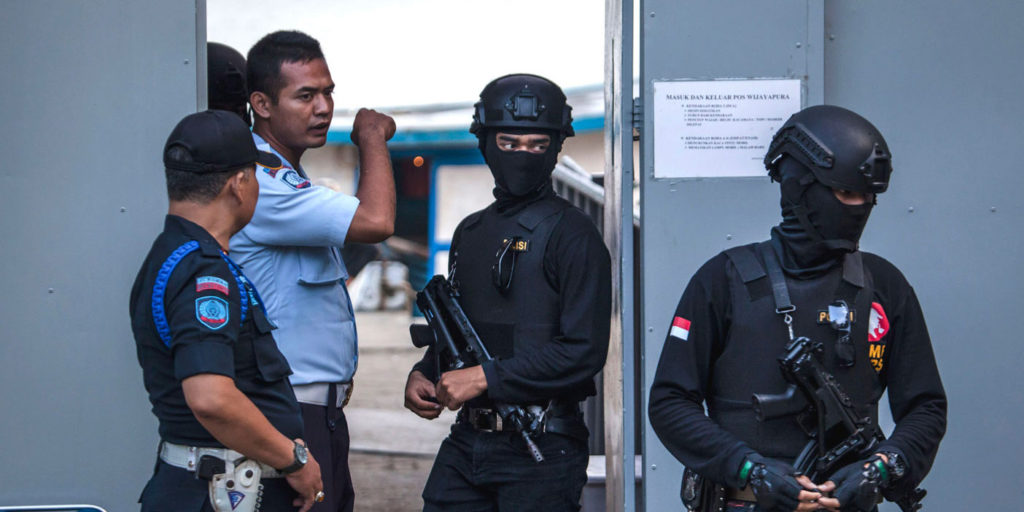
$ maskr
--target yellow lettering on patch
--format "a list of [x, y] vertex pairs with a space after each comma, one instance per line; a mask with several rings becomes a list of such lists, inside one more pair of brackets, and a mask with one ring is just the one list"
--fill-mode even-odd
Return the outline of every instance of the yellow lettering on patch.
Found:
[[872, 359], [880, 359], [883, 357], [885, 349], [885, 345], [875, 344], [869, 345], [869, 357]]
[[[527, 252], [529, 248], [529, 240], [517, 240], [509, 245], [509, 249], [515, 252]], [[510, 241], [506, 238], [502, 240], [502, 244], [506, 244]]]
[[821, 323], [825, 323], [829, 321], [829, 316], [827, 311], [820, 311], [819, 314], [818, 322]]

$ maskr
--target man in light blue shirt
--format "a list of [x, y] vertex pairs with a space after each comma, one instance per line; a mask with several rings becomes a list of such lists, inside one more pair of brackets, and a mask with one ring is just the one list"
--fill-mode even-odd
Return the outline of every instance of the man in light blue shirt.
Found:
[[317, 512], [351, 511], [353, 506], [352, 484], [348, 468], [348, 427], [341, 407], [350, 389], [357, 362], [356, 332], [351, 303], [345, 285], [348, 274], [338, 248], [349, 242], [374, 243], [382, 241], [394, 232], [395, 192], [392, 169], [386, 143], [396, 129], [391, 117], [362, 108], [354, 121], [351, 138], [359, 148], [360, 170], [358, 188], [354, 197], [311, 184], [299, 161], [306, 149], [325, 145], [333, 113], [334, 84], [318, 42], [302, 32], [284, 31], [267, 35], [249, 50], [247, 76], [254, 122], [252, 133], [258, 149], [279, 155], [284, 165], [276, 169], [259, 167], [257, 173], [261, 190], [252, 222], [231, 239], [231, 256], [242, 265], [260, 290], [272, 321], [276, 324], [275, 339], [295, 373], [290, 378], [303, 413], [307, 446], [321, 465], [326, 500], [311, 509]]

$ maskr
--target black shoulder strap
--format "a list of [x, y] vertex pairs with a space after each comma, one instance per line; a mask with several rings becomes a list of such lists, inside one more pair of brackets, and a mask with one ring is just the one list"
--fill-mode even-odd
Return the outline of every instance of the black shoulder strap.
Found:
[[736, 268], [744, 284], [748, 284], [766, 275], [761, 264], [756, 258], [753, 251], [750, 246], [736, 246], [725, 251], [726, 256], [730, 259]]
[[571, 204], [556, 197], [554, 200], [544, 200], [528, 207], [518, 216], [517, 222], [522, 226], [532, 232], [543, 220], [560, 213]]
[[770, 246], [768, 242], [762, 242], [756, 247], [764, 260], [770, 282], [772, 286], [772, 290], [776, 306], [776, 313], [783, 314], [790, 313], [796, 310], [790, 299], [783, 271], [773, 250]]

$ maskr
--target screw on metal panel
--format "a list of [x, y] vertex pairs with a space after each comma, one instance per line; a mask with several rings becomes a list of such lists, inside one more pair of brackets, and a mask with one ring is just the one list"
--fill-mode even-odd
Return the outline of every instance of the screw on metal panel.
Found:
[[802, 43], [798, 42], [796, 44], [796, 48], [800, 48], [802, 47]]
[[53, 288], [49, 288], [48, 291], [48, 293], [53, 294], [55, 291], [55, 289]]
[[122, 206], [121, 208], [120, 206], [120, 212], [124, 213], [125, 212], [127, 211], [127, 208]]
[[652, 18], [656, 17], [655, 16], [655, 12], [650, 12], [649, 16]]
[[657, 465], [656, 464], [652, 464], [651, 466], [651, 470], [655, 470], [657, 469]]
[[907, 208], [908, 213], [913, 213], [915, 210], [916, 209], [912, 206], [911, 206]]
[[997, 208], [994, 206], [993, 205], [990, 209], [990, 211], [994, 213], [995, 212], [997, 211]]
[[188, 65], [190, 62], [190, 60], [188, 59], [184, 59], [183, 65]]
[[654, 327], [648, 327], [648, 332], [654, 332]]
[[835, 40], [835, 35], [833, 34], [829, 34], [828, 38], [830, 39], [828, 40]]
[[728, 240], [732, 240], [733, 236], [734, 235], [728, 234], [726, 236], [727, 241]]

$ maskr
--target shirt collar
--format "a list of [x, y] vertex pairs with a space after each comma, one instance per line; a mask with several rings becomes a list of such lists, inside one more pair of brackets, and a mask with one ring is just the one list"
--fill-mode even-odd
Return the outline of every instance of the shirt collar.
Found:
[[284, 166], [298, 171], [303, 175], [305, 174], [301, 167], [293, 165], [286, 159], [275, 149], [259, 135], [255, 132], [252, 132], [254, 142], [258, 150], [269, 152], [277, 156], [282, 162]]
[[164, 231], [172, 233], [180, 233], [189, 238], [197, 241], [204, 255], [215, 256], [221, 254], [221, 248], [213, 236], [202, 227], [197, 224], [179, 216], [168, 214], [165, 219], [165, 224]]

